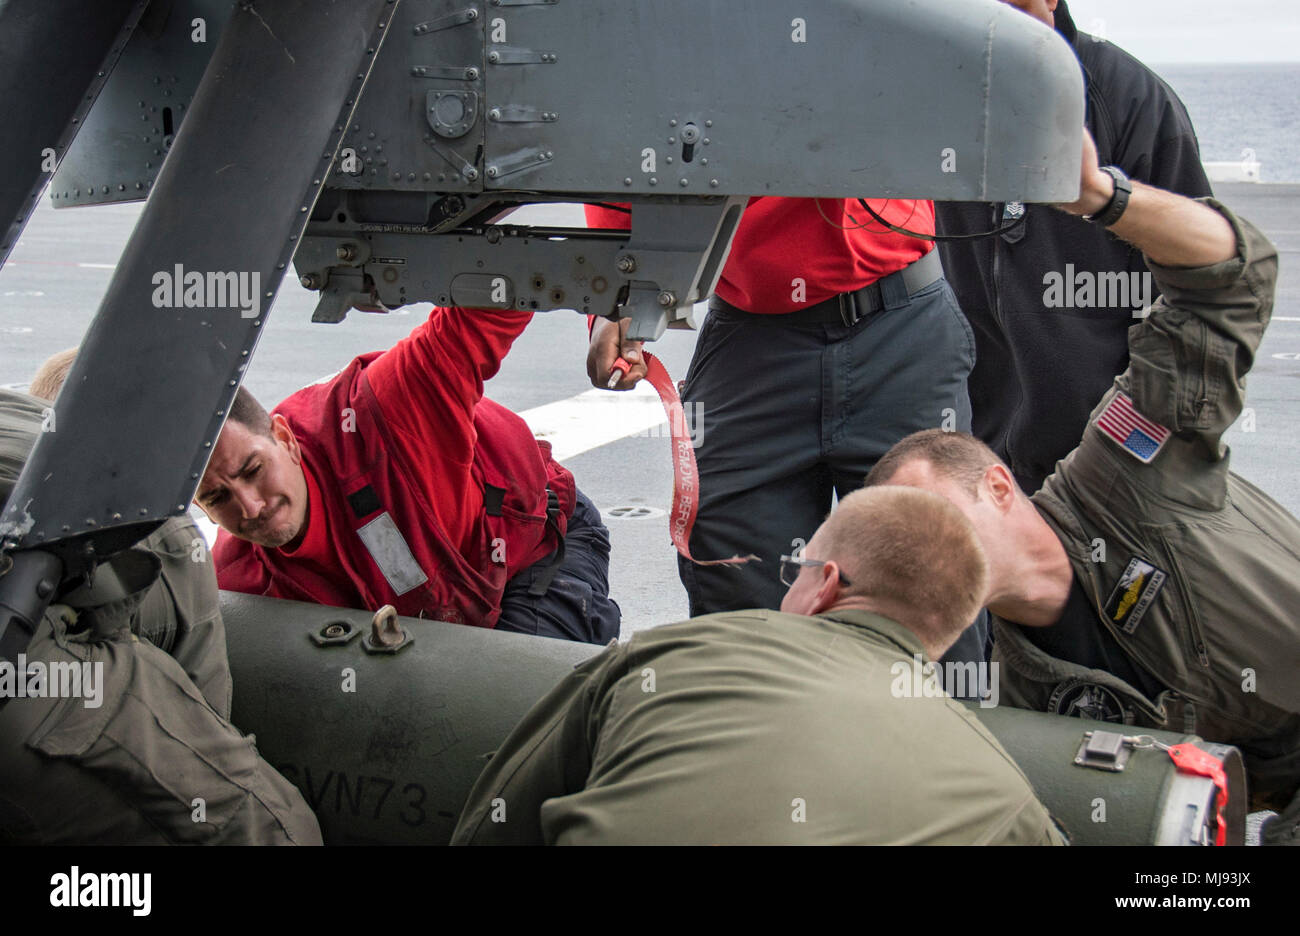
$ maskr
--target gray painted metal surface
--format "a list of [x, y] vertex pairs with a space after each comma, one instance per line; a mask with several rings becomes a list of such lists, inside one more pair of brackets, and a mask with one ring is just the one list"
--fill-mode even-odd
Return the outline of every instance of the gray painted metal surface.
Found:
[[50, 184], [50, 197], [56, 208], [139, 200], [147, 196], [187, 112], [209, 60], [234, 5], [233, 0], [153, 0], [138, 24], [96, 103]]
[[186, 131], [173, 146], [151, 198], [131, 238], [56, 404], [57, 431], [42, 434], [0, 520], [0, 537], [23, 547], [47, 545], [76, 570], [131, 543], [168, 516], [185, 512], [252, 352], [280, 278], [286, 270], [382, 38], [393, 3], [383, 0], [285, 0], [238, 8], [222, 37], [193, 103]]
[[1203, 742], [1196, 736], [1001, 707], [985, 708], [967, 705], [998, 739], [1025, 772], [1039, 798], [1070, 836], [1074, 844], [1140, 845], [1145, 844], [1184, 845], [1213, 843], [1213, 833], [1202, 843], [1202, 834], [1213, 817], [1209, 807], [1214, 789], [1210, 779], [1178, 772], [1167, 753], [1155, 748], [1133, 749], [1122, 773], [1075, 764], [1084, 732], [1092, 730], [1115, 731], [1129, 736], [1147, 735], [1166, 745], [1192, 742], [1224, 761], [1228, 781], [1227, 844], [1244, 843], [1247, 796], [1244, 763], [1236, 747]]
[[[392, 34], [345, 136], [358, 161], [335, 166], [331, 187], [404, 192], [501, 192], [914, 197], [966, 200], [1062, 201], [1075, 194], [1083, 111], [1082, 76], [1068, 44], [1043, 25], [995, 0], [821, 0], [807, 9], [780, 0], [740, 3], [658, 0], [654, 3], [608, 3], [601, 0], [497, 4], [448, 0], [406, 0], [393, 15]], [[191, 40], [190, 20], [203, 15], [211, 38], [218, 33], [231, 0], [174, 0], [148, 35], [136, 36], [89, 124], [95, 136], [77, 156], [78, 172], [109, 200], [120, 199], [116, 184], [140, 177], [160, 139], [160, 108], [191, 91], [207, 49]], [[109, 144], [96, 180], [92, 147]]]
[[[493, 307], [572, 308], [632, 317], [631, 337], [655, 340], [712, 289], [740, 216], [717, 196], [912, 196], [943, 199], [1061, 201], [1075, 195], [1083, 110], [1082, 78], [1071, 50], [1053, 31], [994, 0], [910, 0], [824, 0], [806, 11], [784, 2], [707, 4], [692, 0], [610, 4], [594, 0], [470, 4], [460, 0], [407, 0], [394, 14], [388, 41], [346, 132], [344, 148], [328, 179], [340, 208], [314, 220], [343, 217], [364, 222], [348, 231], [333, 223], [308, 235], [364, 241], [375, 225], [428, 237], [429, 244], [371, 251], [378, 257], [422, 257], [426, 273], [370, 269], [357, 262], [323, 266], [316, 255], [299, 259], [299, 278], [322, 292], [317, 321], [339, 321], [351, 307], [379, 312], [406, 301], [449, 301]], [[135, 40], [91, 120], [92, 135], [56, 181], [53, 196], [63, 204], [141, 197], [167, 142], [167, 115], [174, 125], [205, 54], [187, 33], [192, 15], [204, 11], [215, 24], [229, 0], [177, 0], [162, 28]], [[491, 218], [503, 209], [565, 193], [588, 199], [685, 196], [671, 208], [647, 203], [636, 213], [628, 249], [636, 258], [636, 273], [591, 264], [573, 274], [574, 257], [534, 236], [527, 260], [486, 272], [478, 264]], [[608, 284], [608, 296], [584, 287], [582, 279]]]
[[8, 258], [47, 179], [69, 148], [146, 5], [146, 0], [103, 0], [88, 6], [81, 0], [0, 0], [0, 99], [4, 107], [4, 144], [0, 149], [0, 266]]
[[394, 19], [394, 34], [346, 137], [363, 164], [355, 174], [336, 166], [331, 186], [418, 192], [510, 191], [821, 196], [908, 196], [970, 200], [1061, 201], [1075, 193], [1083, 112], [1083, 78], [1070, 48], [1052, 30], [994, 0], [823, 0], [806, 8], [789, 2], [703, 3], [693, 0], [622, 3], [581, 0], [496, 5], [449, 0], [409, 0]]
[[[297, 260], [302, 283], [323, 292], [315, 319], [338, 322], [351, 306], [373, 311], [419, 300], [491, 307], [562, 308], [633, 318], [630, 337], [651, 340], [688, 318], [690, 305], [711, 292], [739, 218], [735, 201], [718, 206], [707, 195], [917, 196], [956, 199], [1064, 200], [1076, 194], [1083, 105], [1082, 80], [1071, 50], [1052, 30], [992, 0], [954, 6], [946, 1], [839, 0], [819, 4], [802, 17], [786, 3], [532, 3], [483, 6], [415, 0], [394, 17], [394, 37], [348, 131], [347, 146], [330, 179], [345, 209], [309, 229], [305, 249], [322, 236], [329, 242]], [[533, 234], [526, 259], [504, 258], [492, 211], [566, 192], [622, 199], [677, 194], [673, 208], [647, 203], [633, 213], [632, 239], [616, 248], [636, 261], [632, 270], [608, 265], [608, 251], [587, 251]], [[346, 265], [332, 264], [329, 249], [342, 236], [357, 246]], [[401, 244], [361, 246], [379, 230], [411, 235]], [[367, 267], [362, 255], [403, 260]]]
[[[371, 614], [222, 591], [222, 614], [226, 625], [234, 688], [232, 722], [255, 735], [261, 755], [299, 787], [318, 816], [327, 843], [446, 844], [470, 789], [486, 761], [521, 716], [575, 665], [600, 651], [597, 646], [400, 617], [398, 621], [414, 640], [394, 655], [366, 653], [360, 639], [370, 632]], [[352, 635], [321, 636], [335, 622], [345, 622]], [[309, 635], [332, 642], [318, 645]]]

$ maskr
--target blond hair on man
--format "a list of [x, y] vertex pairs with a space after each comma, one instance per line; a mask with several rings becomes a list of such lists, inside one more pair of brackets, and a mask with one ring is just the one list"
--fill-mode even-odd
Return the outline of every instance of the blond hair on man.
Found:
[[917, 636], [932, 659], [938, 659], [954, 643], [980, 609], [988, 588], [988, 565], [974, 529], [957, 508], [940, 496], [913, 488], [881, 487], [859, 490], [845, 497], [813, 536], [800, 558], [820, 565], [799, 572], [780, 609], [805, 614], [818, 614], [832, 607], [853, 607], [873, 611], [905, 626]]
[[32, 379], [28, 392], [33, 396], [47, 400], [54, 400], [59, 392], [79, 351], [79, 347], [72, 347], [56, 353], [47, 359], [40, 367]]

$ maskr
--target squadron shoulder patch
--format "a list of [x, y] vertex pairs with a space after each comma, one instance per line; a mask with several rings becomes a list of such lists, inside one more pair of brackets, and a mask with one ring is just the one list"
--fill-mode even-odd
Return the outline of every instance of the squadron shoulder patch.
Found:
[[1134, 708], [1128, 704], [1112, 689], [1079, 677], [1075, 677], [1066, 680], [1056, 686], [1049, 701], [1047, 711], [1060, 715], [1083, 718], [1120, 724], [1132, 724], [1136, 721]]
[[1097, 427], [1127, 452], [1144, 463], [1150, 463], [1161, 450], [1171, 434], [1170, 430], [1142, 416], [1133, 406], [1131, 398], [1118, 391], [1096, 419]]
[[1132, 557], [1118, 583], [1105, 604], [1105, 612], [1112, 622], [1119, 625], [1125, 633], [1133, 633], [1168, 578], [1166, 573], [1143, 559]]

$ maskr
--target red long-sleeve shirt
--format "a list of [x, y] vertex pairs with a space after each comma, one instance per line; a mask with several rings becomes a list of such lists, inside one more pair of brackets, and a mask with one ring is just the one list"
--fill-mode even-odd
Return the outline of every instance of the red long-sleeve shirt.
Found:
[[[733, 240], [731, 250], [716, 287], [718, 298], [752, 313], [786, 313], [824, 301], [840, 293], [857, 290], [914, 262], [932, 249], [933, 243], [886, 230], [863, 211], [855, 199], [811, 199], [757, 196], [750, 199]], [[931, 201], [900, 199], [867, 199], [871, 208], [891, 223], [924, 234], [934, 234], [934, 209]], [[629, 225], [629, 213], [588, 204], [585, 211], [590, 228], [626, 229]]]
[[[550, 458], [549, 444], [537, 441], [521, 418], [483, 397], [483, 386], [532, 317], [530, 312], [434, 308], [428, 320], [388, 351], [360, 356], [330, 382], [298, 390], [275, 409], [288, 420], [300, 444], [309, 490], [307, 530], [296, 550], [269, 549], [220, 533], [214, 554], [222, 588], [372, 610], [388, 602], [403, 612], [492, 627], [506, 579], [549, 554], [556, 545], [554, 530], [546, 525], [547, 486], [555, 490], [566, 518], [573, 511], [573, 476]], [[407, 566], [405, 579], [384, 568], [357, 532], [386, 513], [392, 518], [418, 568]], [[399, 591], [422, 574], [427, 581]]]

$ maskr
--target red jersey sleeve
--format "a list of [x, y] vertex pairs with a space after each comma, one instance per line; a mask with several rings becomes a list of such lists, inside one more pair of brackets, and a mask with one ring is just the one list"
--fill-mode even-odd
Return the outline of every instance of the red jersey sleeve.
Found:
[[495, 375], [510, 347], [532, 318], [532, 311], [434, 308], [427, 321], [367, 367], [367, 377], [389, 430], [426, 495], [437, 522], [452, 542], [467, 550], [482, 509], [482, 496], [471, 475], [477, 437], [473, 411], [482, 397], [485, 381]]
[[618, 229], [629, 230], [631, 222], [630, 204], [615, 203], [618, 207], [606, 207], [589, 204], [584, 206], [588, 228]]
[[496, 374], [512, 343], [533, 317], [531, 311], [497, 310], [469, 310], [453, 307], [433, 309], [427, 321], [367, 367], [370, 385], [390, 427], [417, 439], [440, 460], [468, 467], [472, 461], [474, 444], [473, 409], [482, 397], [485, 381]]

